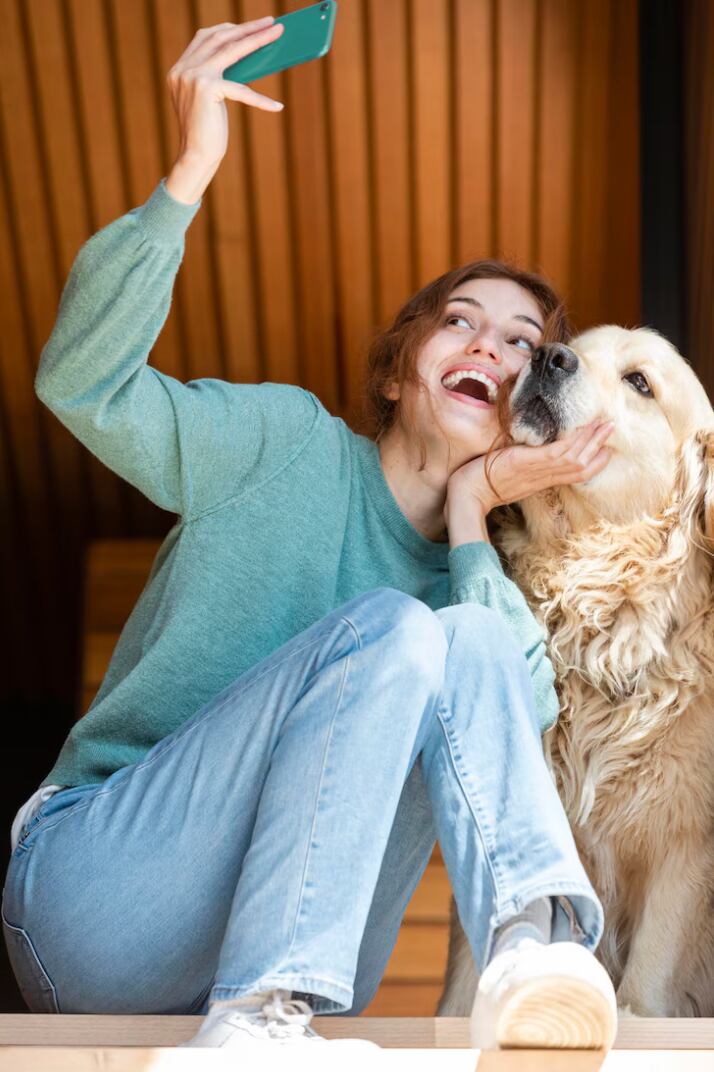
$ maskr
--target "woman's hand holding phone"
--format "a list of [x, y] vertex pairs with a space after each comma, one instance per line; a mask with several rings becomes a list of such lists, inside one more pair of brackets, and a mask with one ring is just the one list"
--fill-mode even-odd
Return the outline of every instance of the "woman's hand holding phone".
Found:
[[167, 80], [179, 126], [179, 153], [166, 181], [168, 192], [178, 200], [188, 204], [195, 203], [203, 194], [226, 152], [228, 141], [228, 121], [225, 99], [234, 100], [269, 111], [280, 111], [284, 105], [242, 84], [223, 79], [222, 74], [227, 67], [280, 37], [284, 27], [272, 15], [242, 24], [225, 23], [198, 30], [187, 48], [168, 73]]

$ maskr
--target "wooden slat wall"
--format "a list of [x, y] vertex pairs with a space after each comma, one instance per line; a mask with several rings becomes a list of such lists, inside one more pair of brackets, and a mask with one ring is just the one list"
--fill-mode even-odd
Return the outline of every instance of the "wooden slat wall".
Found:
[[[269, 379], [299, 383], [316, 392], [331, 410], [352, 422], [358, 413], [365, 351], [370, 335], [413, 290], [453, 264], [484, 255], [507, 255], [544, 270], [565, 293], [579, 327], [607, 319], [633, 324], [639, 318], [637, 0], [341, 0], [332, 52], [326, 59], [271, 78], [261, 88], [287, 102], [280, 116], [231, 105], [229, 151], [190, 230], [171, 313], [151, 358], [157, 367], [180, 377], [217, 376], [246, 381]], [[3, 697], [65, 702], [76, 693], [79, 662], [78, 597], [82, 552], [91, 537], [161, 535], [171, 522], [84, 451], [33, 396], [34, 369], [54, 321], [60, 292], [78, 248], [94, 231], [145, 199], [170, 166], [178, 140], [164, 76], [198, 26], [292, 10], [298, 0], [0, 0], [0, 492], [3, 601], [11, 599], [13, 626], [4, 649]]]
[[[327, 59], [269, 78], [258, 87], [287, 103], [281, 116], [230, 105], [230, 149], [190, 229], [171, 313], [150, 360], [181, 379], [212, 375], [250, 383], [266, 379], [302, 384], [317, 393], [329, 410], [352, 422], [359, 412], [365, 349], [371, 333], [417, 288], [456, 263], [484, 256], [506, 256], [544, 271], [564, 293], [578, 327], [605, 320], [637, 323], [639, 312], [637, 0], [341, 0], [333, 48]], [[52, 328], [60, 293], [79, 246], [96, 230], [147, 198], [174, 158], [178, 134], [164, 80], [166, 73], [198, 27], [302, 7], [301, 0], [0, 0], [0, 581], [9, 629], [2, 651], [1, 700], [85, 710], [103, 675], [120, 629], [144, 581], [157, 541], [171, 521], [84, 452], [34, 397], [33, 380], [40, 352]], [[431, 1014], [439, 995], [446, 954], [449, 885], [438, 852], [413, 900], [371, 1014]], [[86, 547], [98, 537], [123, 538], [93, 544], [88, 569], [83, 653], [80, 649], [80, 593]], [[697, 314], [703, 339], [711, 323], [710, 306], [700, 300]]]

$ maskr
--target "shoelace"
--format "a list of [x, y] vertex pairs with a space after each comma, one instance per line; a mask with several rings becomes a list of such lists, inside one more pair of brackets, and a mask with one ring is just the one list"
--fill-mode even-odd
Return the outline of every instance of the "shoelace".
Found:
[[270, 1038], [288, 1038], [303, 1035], [310, 1037], [317, 1037], [316, 1033], [308, 1026], [313, 1014], [312, 1008], [304, 1001], [296, 1000], [285, 1002], [278, 991], [272, 1001], [266, 1002], [260, 1011], [238, 1013], [238, 1019], [248, 1020], [256, 1027], [262, 1029]]

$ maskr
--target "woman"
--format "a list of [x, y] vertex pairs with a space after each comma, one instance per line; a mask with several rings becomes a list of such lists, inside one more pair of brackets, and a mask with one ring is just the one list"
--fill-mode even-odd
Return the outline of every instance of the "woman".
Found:
[[[519, 371], [546, 335], [562, 339], [566, 324], [558, 299], [539, 278], [487, 262], [450, 273], [416, 295], [372, 348], [368, 392], [377, 441], [355, 434], [300, 388], [275, 384], [236, 385], [210, 379], [183, 384], [146, 366], [146, 358], [164, 322], [187, 228], [226, 149], [226, 97], [268, 109], [276, 103], [220, 77], [226, 66], [280, 35], [270, 18], [200, 30], [168, 76], [182, 136], [178, 161], [146, 202], [92, 236], [77, 256], [37, 376], [37, 393], [84, 444], [158, 505], [179, 515], [123, 632], [92, 708], [71, 730], [52, 771], [18, 816], [3, 905], [4, 930], [17, 979], [33, 1012], [209, 1013], [189, 1045], [252, 1048], [318, 1041], [307, 1024], [313, 1012], [361, 1011], [379, 984], [407, 903], [439, 838], [464, 927], [483, 973], [472, 1021], [474, 1045], [518, 1045], [540, 1028], [518, 1002], [528, 990], [553, 1012], [540, 1043], [608, 1046], [614, 1033], [615, 1011], [611, 982], [592, 954], [602, 932], [602, 910], [578, 858], [567, 822], [543, 761], [540, 735], [557, 717], [558, 704], [541, 631], [489, 545], [486, 518], [493, 506], [559, 483], [590, 479], [606, 465], [609, 426], [583, 429], [551, 447], [511, 447], [496, 459], [497, 497], [484, 472], [484, 457], [498, 430], [493, 388]], [[484, 398], [469, 397], [444, 375], [467, 365]]]

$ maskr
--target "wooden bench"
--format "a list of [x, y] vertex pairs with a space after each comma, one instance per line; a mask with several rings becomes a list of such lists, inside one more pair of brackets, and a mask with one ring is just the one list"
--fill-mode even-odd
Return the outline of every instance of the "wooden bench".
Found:
[[[706, 1072], [714, 1068], [714, 1020], [625, 1020], [621, 1023], [614, 1050], [608, 1056], [596, 1051], [533, 1051], [519, 1050], [483, 1053], [469, 1049], [468, 1023], [462, 1018], [439, 1018], [317, 1017], [313, 1022], [319, 1033], [328, 1038], [368, 1038], [390, 1051], [383, 1067], [408, 1072], [594, 1072]], [[168, 1050], [187, 1040], [196, 1031], [196, 1017], [174, 1016], [147, 1016], [17, 1015], [0, 1015], [0, 1072], [146, 1072], [162, 1072], [237, 1068], [235, 1056], [216, 1051]], [[295, 1066], [294, 1055], [284, 1066]]]
[[[365, 1015], [382, 1016], [433, 1016], [441, 992], [447, 953], [450, 888], [443, 861], [437, 849], [409, 906], [382, 984]], [[82, 685], [81, 712], [86, 712], [102, 680], [120, 632], [145, 583], [160, 542], [153, 540], [124, 539], [96, 541], [89, 546], [85, 575]]]

